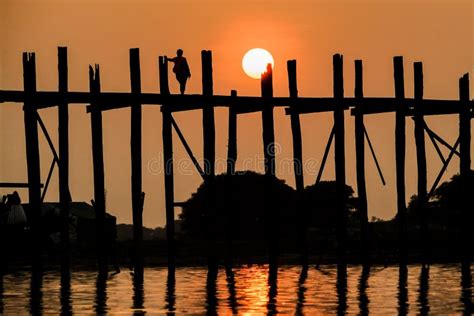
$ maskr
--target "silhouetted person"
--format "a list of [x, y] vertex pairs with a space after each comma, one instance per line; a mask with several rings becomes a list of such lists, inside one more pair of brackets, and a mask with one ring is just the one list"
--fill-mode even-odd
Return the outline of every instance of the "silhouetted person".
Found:
[[176, 78], [180, 85], [180, 90], [181, 94], [184, 94], [186, 86], [187, 79], [191, 77], [189, 66], [185, 57], [183, 57], [183, 50], [178, 48], [177, 52], [177, 56], [173, 58], [171, 58], [165, 57], [167, 61], [170, 61], [174, 63], [173, 70], [176, 76]]
[[12, 195], [8, 195], [8, 199], [6, 203], [7, 209], [9, 206], [9, 210], [7, 220], [7, 224], [10, 225], [25, 225], [27, 222], [26, 216], [23, 208], [21, 205], [21, 200], [17, 191], [14, 191]]

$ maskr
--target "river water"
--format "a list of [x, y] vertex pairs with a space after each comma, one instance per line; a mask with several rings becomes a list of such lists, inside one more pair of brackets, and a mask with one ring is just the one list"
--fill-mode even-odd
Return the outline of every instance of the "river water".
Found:
[[145, 268], [143, 282], [125, 270], [102, 281], [98, 280], [96, 271], [73, 271], [69, 281], [62, 279], [59, 271], [46, 271], [40, 281], [32, 281], [30, 272], [18, 272], [4, 276], [0, 294], [0, 314], [47, 313], [53, 314], [66, 313], [89, 314], [93, 313], [138, 314], [145, 312], [151, 314], [239, 314], [333, 314], [337, 313], [360, 314], [453, 314], [472, 313], [472, 272], [462, 272], [461, 265], [445, 265], [435, 264], [424, 270], [418, 265], [409, 265], [404, 269], [397, 266], [374, 266], [369, 270], [356, 266], [348, 266], [346, 272], [337, 270], [335, 265], [323, 265], [317, 269], [313, 266], [303, 272], [300, 266], [279, 266], [277, 273], [272, 273], [267, 265], [236, 266], [230, 274], [220, 268], [217, 275], [208, 273], [206, 267], [190, 267], [176, 268], [174, 275], [165, 268]]

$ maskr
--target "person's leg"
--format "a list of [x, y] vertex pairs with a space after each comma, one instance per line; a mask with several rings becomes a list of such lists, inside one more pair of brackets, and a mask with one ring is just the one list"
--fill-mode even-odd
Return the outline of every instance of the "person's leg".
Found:
[[178, 80], [180, 84], [180, 90], [181, 94], [184, 94], [185, 91], [187, 78], [178, 78]]

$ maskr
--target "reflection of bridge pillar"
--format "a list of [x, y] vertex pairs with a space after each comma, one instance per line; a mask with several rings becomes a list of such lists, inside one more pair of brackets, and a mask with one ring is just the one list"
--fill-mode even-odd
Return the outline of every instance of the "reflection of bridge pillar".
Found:
[[336, 101], [342, 100], [344, 96], [343, 83], [343, 56], [339, 54], [335, 54], [333, 57], [333, 89], [335, 102], [334, 115], [335, 159], [336, 196], [336, 226], [338, 263], [345, 264], [346, 242], [346, 230], [347, 216], [345, 186], [346, 186], [345, 167], [345, 152], [344, 129], [344, 108], [343, 104]]

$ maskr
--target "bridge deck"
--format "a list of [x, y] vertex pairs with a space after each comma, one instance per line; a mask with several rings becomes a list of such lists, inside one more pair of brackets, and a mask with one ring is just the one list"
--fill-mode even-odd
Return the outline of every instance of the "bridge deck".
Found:
[[[31, 94], [27, 94], [22, 91], [6, 90], [0, 90], [0, 102], [8, 102], [23, 103], [30, 100], [38, 109], [56, 106], [61, 103], [76, 104], [89, 104], [93, 102], [100, 105], [103, 111], [128, 107], [133, 104], [154, 105], [165, 105], [170, 111], [175, 112], [201, 109], [206, 105], [212, 105], [216, 107], [238, 107], [236, 112], [241, 113], [257, 112], [261, 110], [263, 104], [270, 103], [276, 107], [292, 107], [285, 110], [288, 114], [294, 111], [301, 114], [333, 111], [335, 103], [341, 105], [346, 109], [353, 108], [352, 112], [360, 111], [364, 114], [371, 114], [393, 112], [403, 106], [407, 108], [407, 115], [411, 115], [415, 103], [419, 104], [424, 115], [450, 114], [459, 113], [460, 107], [464, 102], [457, 100], [438, 100], [430, 99], [416, 100], [412, 98], [398, 99], [394, 97], [365, 97], [361, 99], [352, 97], [346, 97], [342, 99], [338, 99], [331, 97], [300, 97], [296, 98], [284, 97], [277, 97], [267, 98], [251, 96], [203, 95], [165, 95], [157, 93], [142, 93], [138, 94], [117, 92], [103, 92], [96, 94], [88, 92], [70, 92], [64, 93], [52, 91], [41, 91]], [[469, 107], [474, 110], [474, 100], [469, 100]]]

